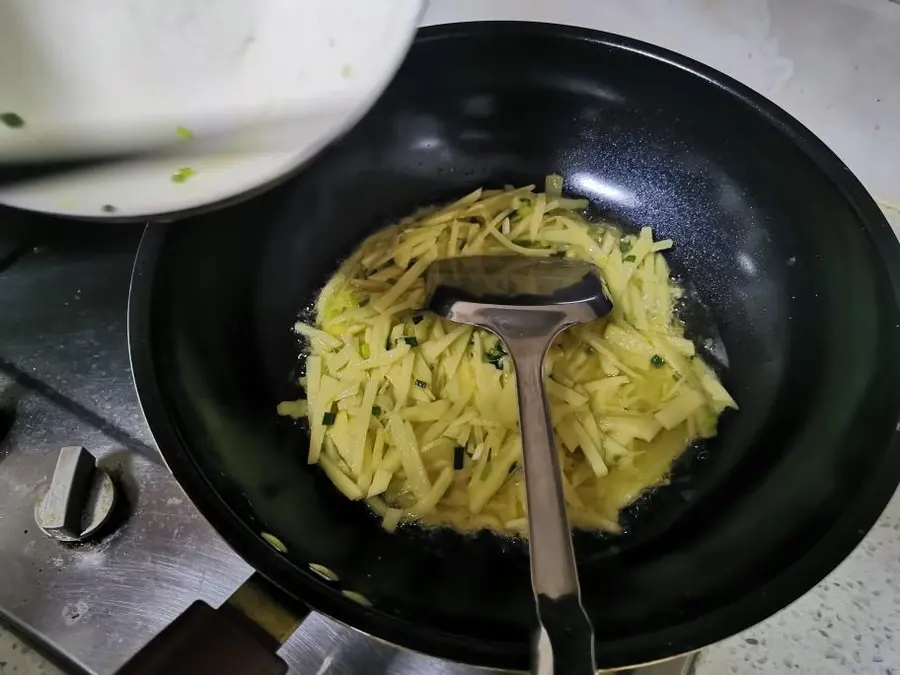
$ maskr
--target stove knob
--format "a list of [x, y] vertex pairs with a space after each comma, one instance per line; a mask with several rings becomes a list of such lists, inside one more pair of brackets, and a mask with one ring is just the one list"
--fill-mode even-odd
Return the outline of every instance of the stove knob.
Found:
[[44, 533], [61, 541], [70, 542], [84, 541], [99, 531], [108, 520], [113, 511], [116, 500], [116, 486], [107, 472], [97, 467], [95, 457], [81, 446], [69, 446], [61, 449], [49, 490], [38, 500], [35, 509], [35, 521]]

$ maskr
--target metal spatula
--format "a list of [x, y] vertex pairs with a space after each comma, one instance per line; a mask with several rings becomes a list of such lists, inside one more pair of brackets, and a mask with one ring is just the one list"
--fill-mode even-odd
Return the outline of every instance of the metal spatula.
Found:
[[542, 675], [591, 675], [595, 672], [593, 629], [581, 604], [579, 584], [566, 512], [558, 459], [543, 381], [543, 359], [555, 336], [568, 327], [592, 321], [609, 313], [612, 306], [605, 293], [596, 267], [586, 263], [556, 258], [489, 257], [451, 258], [433, 263], [425, 274], [430, 309], [452, 321], [473, 325], [494, 332], [506, 345], [516, 372], [527, 503], [532, 584], [536, 599], [539, 629], [536, 635], [532, 672]]

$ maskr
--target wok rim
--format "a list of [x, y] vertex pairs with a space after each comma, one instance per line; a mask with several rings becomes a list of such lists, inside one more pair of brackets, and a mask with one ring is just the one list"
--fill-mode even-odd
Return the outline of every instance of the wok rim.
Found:
[[[360, 606], [311, 576], [266, 545], [260, 537], [211, 486], [188, 451], [164, 402], [154, 366], [151, 339], [151, 313], [156, 263], [172, 223], [149, 223], [136, 253], [129, 292], [127, 334], [132, 373], [141, 408], [164, 462], [195, 506], [242, 559], [285, 593], [285, 599], [299, 609], [313, 610], [387, 643], [447, 660], [504, 669], [521, 667], [529, 661], [530, 645], [526, 642], [498, 642], [459, 636]], [[762, 587], [749, 588], [741, 598], [690, 621], [597, 645], [598, 667], [621, 668], [670, 658], [705, 647], [747, 629], [790, 605], [817, 585], [855, 549], [885, 509], [900, 482], [900, 422], [883, 450], [883, 457], [859, 489], [858, 495], [803, 557], [793, 560]], [[806, 156], [833, 185], [860, 221], [862, 236], [871, 237], [892, 288], [894, 301], [900, 308], [900, 244], [874, 199], [841, 159], [798, 120], [760, 94], [719, 71], [675, 52], [624, 36], [570, 26], [532, 22], [496, 21], [437, 25], [419, 29], [412, 47], [444, 40], [457, 40], [488, 35], [523, 34], [534, 37], [588, 42], [605, 48], [630, 52], [683, 71], [728, 94], [757, 114]]]

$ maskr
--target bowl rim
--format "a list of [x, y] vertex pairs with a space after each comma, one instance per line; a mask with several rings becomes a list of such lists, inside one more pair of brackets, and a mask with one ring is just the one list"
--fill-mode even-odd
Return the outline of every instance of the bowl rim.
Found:
[[[364, 96], [357, 96], [341, 107], [337, 120], [327, 131], [286, 152], [277, 153], [278, 161], [270, 161], [261, 169], [250, 171], [240, 181], [243, 185], [232, 188], [216, 183], [209, 185], [201, 197], [179, 193], [178, 198], [156, 199], [161, 204], [150, 207], [121, 208], [107, 212], [101, 208], [100, 199], [95, 212], [87, 207], [65, 208], [59, 205], [68, 200], [59, 196], [64, 191], [55, 181], [60, 177], [55, 175], [35, 179], [38, 198], [29, 195], [30, 181], [3, 187], [0, 191], [0, 205], [22, 211], [43, 214], [64, 220], [82, 222], [137, 223], [151, 221], [166, 222], [202, 214], [239, 204], [289, 180], [310, 163], [323, 151], [351, 130], [378, 101], [401, 67], [414, 40], [427, 8], [426, 0], [412, 0], [411, 3], [395, 2], [392, 11], [402, 14], [403, 21], [385, 24], [392, 27], [399, 39], [391, 43], [387, 60], [383, 69], [369, 78], [369, 87]], [[144, 162], [157, 162], [162, 155], [152, 153], [145, 155], [138, 152], [129, 159], [102, 161], [96, 167], [85, 169], [84, 173], [114, 171], [117, 164], [140, 166]], [[273, 154], [251, 149], [243, 151], [226, 151], [223, 156], [234, 156], [235, 161], [227, 164], [238, 166], [242, 163], [247, 166], [252, 159]], [[173, 157], [173, 164], [184, 163], [195, 157], [189, 153], [184, 156]], [[156, 193], [162, 194], [173, 185], [167, 181]], [[80, 175], [82, 170], [73, 168], [71, 173]], [[100, 179], [90, 178], [91, 187]], [[43, 181], [50, 181], [49, 186], [42, 187]]]

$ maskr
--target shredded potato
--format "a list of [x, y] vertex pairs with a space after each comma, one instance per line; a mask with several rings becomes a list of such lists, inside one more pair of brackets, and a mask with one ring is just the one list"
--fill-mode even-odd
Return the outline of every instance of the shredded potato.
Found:
[[673, 246], [672, 240], [654, 241], [650, 228], [626, 235], [611, 225], [587, 222], [581, 214], [588, 202], [561, 197], [561, 177], [549, 176], [544, 193], [530, 187], [476, 191], [444, 207], [422, 211], [369, 237], [328, 282], [317, 301], [315, 326], [298, 323], [294, 330], [307, 341], [306, 401], [281, 403], [280, 414], [310, 417], [309, 463], [319, 463], [336, 488], [351, 500], [365, 499], [389, 531], [408, 521], [469, 531], [485, 528], [508, 534], [527, 533], [514, 371], [503, 345], [489, 332], [453, 323], [422, 310], [425, 299], [423, 272], [438, 258], [484, 254], [570, 257], [598, 265], [615, 309], [606, 318], [563, 332], [549, 350], [545, 369], [569, 518], [575, 528], [618, 532], [618, 512], [647, 488], [662, 483], [674, 459], [696, 439], [714, 436], [721, 411], [738, 406], [711, 369], [700, 359], [673, 310], [681, 293], [661, 252]]

